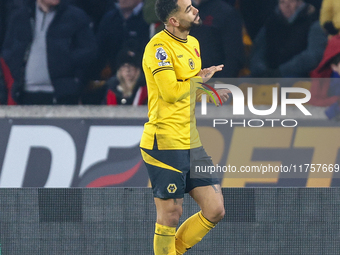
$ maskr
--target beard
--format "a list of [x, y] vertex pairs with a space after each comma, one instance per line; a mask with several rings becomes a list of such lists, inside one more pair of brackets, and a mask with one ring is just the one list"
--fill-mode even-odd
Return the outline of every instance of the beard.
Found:
[[190, 22], [191, 23], [182, 24], [178, 27], [179, 31], [184, 32], [192, 30], [190, 29], [196, 27], [200, 27], [202, 25], [202, 21], [200, 18], [198, 22], [195, 22], [196, 18], [197, 20], [198, 15], [198, 13], [194, 21]]

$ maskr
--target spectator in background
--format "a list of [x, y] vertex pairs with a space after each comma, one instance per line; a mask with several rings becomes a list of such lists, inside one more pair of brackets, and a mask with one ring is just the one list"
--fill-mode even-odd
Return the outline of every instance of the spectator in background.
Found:
[[[265, 23], [269, 15], [271, 15], [277, 5], [278, 0], [237, 0], [235, 5], [238, 5], [244, 21], [247, 32], [252, 40], [255, 40], [257, 34], [262, 27]], [[320, 11], [321, 5], [322, 0], [306, 0], [305, 2], [310, 4], [314, 6], [316, 10], [316, 16], [318, 16]]]
[[219, 64], [223, 64], [225, 68], [215, 74], [215, 77], [238, 77], [239, 71], [244, 67], [245, 57], [242, 35], [242, 20], [238, 12], [233, 7], [221, 0], [193, 0], [193, 2], [199, 10], [199, 14], [202, 21], [202, 26], [193, 28], [190, 32], [190, 35], [194, 36], [200, 43], [202, 66], [211, 66]]
[[150, 25], [150, 38], [154, 35], [159, 32], [165, 28], [164, 24], [160, 21], [156, 14], [155, 10], [155, 6], [156, 0], [144, 0], [143, 11], [143, 17], [146, 22]]
[[[327, 46], [322, 60], [316, 69], [312, 71], [311, 76], [312, 77], [311, 96], [310, 104], [318, 106], [329, 106], [340, 101], [340, 39], [340, 35], [336, 35], [330, 39]], [[324, 78], [333, 78], [331, 79], [322, 79]]]
[[109, 11], [115, 8], [115, 1], [113, 0], [71, 0], [70, 3], [84, 10], [88, 15], [91, 19], [94, 24], [94, 31], [97, 32], [98, 27], [101, 20], [104, 15]]
[[317, 16], [314, 7], [301, 0], [279, 0], [279, 6], [275, 11], [268, 19], [256, 38], [254, 43], [253, 54], [250, 60], [250, 69], [252, 77], [309, 77], [309, 73], [317, 66], [321, 59], [327, 43], [327, 37], [317, 20]]
[[320, 12], [320, 11], [323, 0], [305, 0], [306, 3], [310, 4], [315, 7], [316, 10], [316, 14], [319, 18]]
[[147, 91], [146, 82], [140, 65], [141, 61], [141, 57], [134, 52], [127, 49], [123, 49], [118, 53], [117, 60], [117, 66], [118, 70], [116, 75], [107, 81], [107, 85], [108, 89], [106, 97], [106, 104], [109, 105], [134, 105], [134, 106], [146, 104], [147, 102]]
[[15, 9], [22, 8], [25, 4], [29, 3], [32, 3], [36, 0], [0, 0], [0, 46], [1, 46], [4, 40], [5, 36], [5, 32], [8, 25], [9, 20], [11, 15]]
[[90, 64], [96, 57], [96, 43], [94, 35], [90, 27], [90, 21], [87, 15], [81, 10], [73, 6], [68, 5], [65, 0], [39, 0], [14, 11], [6, 34], [6, 38], [3, 47], [3, 56], [9, 67], [15, 82], [12, 87], [12, 95], [15, 101], [20, 104], [78, 104], [79, 95], [83, 88], [84, 78]]
[[340, 1], [338, 0], [323, 0], [323, 1], [320, 13], [320, 23], [322, 27], [324, 27], [327, 32], [331, 35], [335, 35], [339, 33], [340, 29]]
[[239, 3], [240, 12], [241, 12], [245, 25], [247, 32], [253, 41], [256, 37], [259, 31], [264, 24], [269, 15], [272, 13], [277, 5], [277, 0], [240, 0]]
[[99, 48], [99, 63], [97, 64], [97, 68], [99, 67], [98, 73], [100, 73], [104, 67], [108, 64], [112, 74], [117, 72], [116, 60], [118, 52], [124, 47], [133, 48], [135, 52], [141, 53], [149, 39], [149, 25], [144, 21], [142, 12], [143, 4], [142, 0], [119, 0], [116, 6], [116, 8], [108, 12], [103, 18], [99, 26], [97, 35]]

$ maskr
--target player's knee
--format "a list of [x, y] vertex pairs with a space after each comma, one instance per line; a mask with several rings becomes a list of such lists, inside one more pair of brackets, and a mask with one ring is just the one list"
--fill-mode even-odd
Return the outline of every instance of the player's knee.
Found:
[[164, 218], [163, 216], [163, 224], [168, 226], [175, 227], [178, 225], [181, 214], [178, 213], [178, 212], [168, 213]]
[[180, 216], [176, 215], [171, 216], [173, 217], [169, 217], [168, 222], [169, 220], [169, 225], [174, 227], [178, 225]]
[[218, 207], [216, 211], [216, 215], [217, 221], [215, 222], [218, 222], [224, 218], [225, 214], [225, 209], [223, 205], [219, 207]]
[[218, 205], [213, 207], [212, 207], [207, 214], [208, 217], [206, 218], [212, 222], [216, 223], [220, 221], [225, 215], [225, 209], [223, 205]]
[[178, 225], [180, 217], [181, 217], [182, 213], [182, 208], [175, 208], [177, 209], [173, 210], [162, 213], [162, 215], [159, 215], [158, 219], [158, 223], [168, 226], [175, 227]]

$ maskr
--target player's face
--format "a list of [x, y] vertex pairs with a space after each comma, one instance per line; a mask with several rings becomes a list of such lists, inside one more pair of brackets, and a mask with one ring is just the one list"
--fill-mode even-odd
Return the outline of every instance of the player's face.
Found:
[[293, 16], [298, 8], [299, 8], [302, 3], [302, 1], [300, 0], [279, 0], [279, 6], [280, 10], [285, 18], [289, 19], [289, 18]]
[[177, 16], [180, 24], [178, 28], [181, 31], [190, 31], [190, 30], [193, 26], [197, 26], [201, 25], [202, 22], [199, 16], [199, 12], [198, 9], [193, 6], [191, 0], [178, 0], [177, 4], [178, 4], [179, 8], [180, 6]]

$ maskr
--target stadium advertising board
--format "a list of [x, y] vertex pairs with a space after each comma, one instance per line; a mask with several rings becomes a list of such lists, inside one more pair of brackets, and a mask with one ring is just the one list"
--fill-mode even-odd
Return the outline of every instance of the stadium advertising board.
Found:
[[[0, 127], [2, 131], [0, 138], [0, 164], [1, 168], [0, 187], [145, 187], [149, 185], [147, 173], [140, 154], [139, 143], [146, 119], [18, 119], [0, 119]], [[299, 120], [299, 126], [290, 128], [265, 126], [261, 128], [253, 128], [238, 126], [219, 125], [212, 127], [211, 121], [207, 119], [200, 119], [198, 124], [202, 142], [208, 154], [212, 156], [215, 167], [224, 167], [222, 187], [319, 187], [340, 186], [339, 164], [340, 128], [338, 123], [321, 120]], [[256, 177], [252, 174], [257, 171]]]

